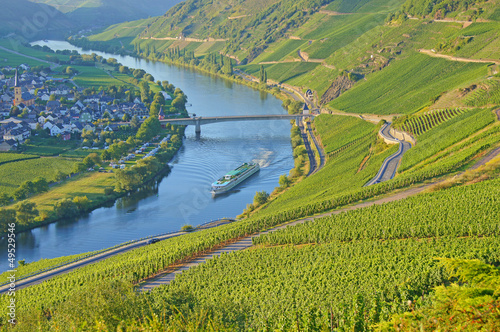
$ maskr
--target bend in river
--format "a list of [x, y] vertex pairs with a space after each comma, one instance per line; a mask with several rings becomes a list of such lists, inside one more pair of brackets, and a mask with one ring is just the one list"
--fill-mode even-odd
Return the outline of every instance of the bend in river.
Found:
[[[290, 140], [290, 123], [285, 120], [234, 122], [219, 123], [202, 126], [201, 138], [197, 140], [192, 125], [187, 128], [183, 146], [171, 163], [172, 172], [157, 184], [132, 196], [120, 199], [112, 206], [100, 208], [77, 220], [59, 222], [19, 234], [17, 238], [17, 258], [31, 262], [44, 258], [51, 258], [97, 250], [142, 237], [179, 230], [183, 225], [189, 224], [194, 226], [223, 217], [234, 217], [242, 212], [248, 203], [252, 203], [255, 192], [264, 190], [270, 193], [278, 184], [279, 175], [287, 174], [294, 165]], [[71, 49], [87, 54], [95, 53], [106, 58], [113, 57], [125, 66], [143, 69], [154, 76], [155, 80], [167, 80], [183, 90], [188, 97], [188, 112], [203, 116], [286, 114], [279, 100], [272, 96], [232, 82], [188, 69], [180, 68], [163, 63], [94, 51], [84, 51], [64, 41], [37, 42], [56, 50]], [[211, 183], [244, 162], [259, 161], [261, 171], [239, 185], [230, 193], [213, 198], [210, 193]], [[1, 271], [7, 270], [7, 259], [0, 260]], [[2, 240], [0, 246], [7, 248], [6, 241]]]

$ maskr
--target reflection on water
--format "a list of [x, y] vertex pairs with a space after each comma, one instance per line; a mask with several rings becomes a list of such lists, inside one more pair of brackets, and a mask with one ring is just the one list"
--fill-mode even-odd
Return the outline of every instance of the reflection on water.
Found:
[[[187, 128], [183, 145], [170, 164], [172, 169], [168, 176], [143, 188], [136, 193], [122, 198], [106, 207], [99, 208], [88, 215], [75, 220], [65, 220], [17, 235], [18, 247], [17, 258], [29, 262], [45, 258], [50, 258], [97, 250], [142, 237], [179, 230], [185, 224], [197, 225], [224, 217], [234, 217], [242, 212], [248, 203], [252, 203], [255, 192], [264, 190], [270, 193], [278, 184], [279, 176], [287, 173], [294, 166], [290, 141], [290, 125], [288, 121], [271, 120], [267, 121], [227, 122], [202, 126], [201, 135], [198, 140], [192, 127]], [[202, 116], [284, 114], [281, 102], [268, 94], [213, 76], [201, 74], [191, 69], [179, 68], [162, 63], [122, 56], [95, 52], [105, 57], [113, 57], [127, 67], [143, 69], [154, 76], [155, 80], [167, 80], [183, 90], [188, 95], [189, 112]], [[214, 198], [210, 192], [212, 182], [243, 163], [257, 161], [261, 167], [260, 171], [239, 185], [231, 192]], [[66, 42], [51, 41], [37, 43], [56, 49], [77, 49]], [[7, 259], [0, 259], [0, 270], [7, 270]], [[0, 249], [7, 253], [6, 244], [3, 239], [0, 243]]]

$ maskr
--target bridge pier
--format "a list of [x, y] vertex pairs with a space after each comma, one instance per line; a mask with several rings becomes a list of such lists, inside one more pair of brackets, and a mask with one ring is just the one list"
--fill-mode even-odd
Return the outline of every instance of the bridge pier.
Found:
[[200, 135], [201, 133], [201, 124], [200, 117], [199, 117], [194, 120], [196, 120], [195, 123], [195, 134]]

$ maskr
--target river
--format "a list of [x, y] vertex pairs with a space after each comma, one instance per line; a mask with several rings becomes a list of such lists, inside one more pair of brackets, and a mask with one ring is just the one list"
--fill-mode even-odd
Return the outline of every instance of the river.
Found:
[[[17, 258], [31, 262], [44, 258], [52, 258], [103, 249], [134, 239], [178, 230], [185, 224], [196, 226], [206, 222], [224, 217], [234, 217], [242, 212], [246, 205], [252, 202], [256, 192], [264, 190], [270, 193], [278, 184], [279, 175], [286, 174], [293, 166], [292, 150], [290, 140], [290, 125], [288, 121], [278, 120], [267, 121], [231, 122], [205, 125], [201, 127], [201, 137], [197, 138], [193, 126], [188, 126], [182, 148], [171, 162], [172, 172], [149, 190], [144, 191], [133, 196], [118, 200], [113, 206], [100, 208], [77, 220], [64, 220], [17, 235]], [[115, 58], [125, 66], [143, 69], [154, 76], [155, 80], [167, 80], [183, 90], [188, 97], [188, 112], [203, 116], [285, 114], [280, 101], [271, 95], [215, 77], [192, 70], [152, 61], [94, 51], [98, 55]], [[209, 191], [212, 182], [241, 164], [252, 160], [260, 163], [261, 170], [229, 193], [213, 198]], [[84, 53], [90, 53], [63, 41], [39, 41], [39, 45], [45, 45], [55, 50], [71, 49]], [[0, 271], [8, 270], [7, 259], [0, 260]], [[2, 240], [0, 245], [6, 253], [6, 242]]]

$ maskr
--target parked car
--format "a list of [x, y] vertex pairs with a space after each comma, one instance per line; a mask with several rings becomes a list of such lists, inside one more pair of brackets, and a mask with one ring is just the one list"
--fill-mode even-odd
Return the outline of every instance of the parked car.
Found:
[[160, 239], [156, 238], [152, 238], [148, 240], [147, 243], [148, 244], [152, 244], [156, 243], [160, 241]]

